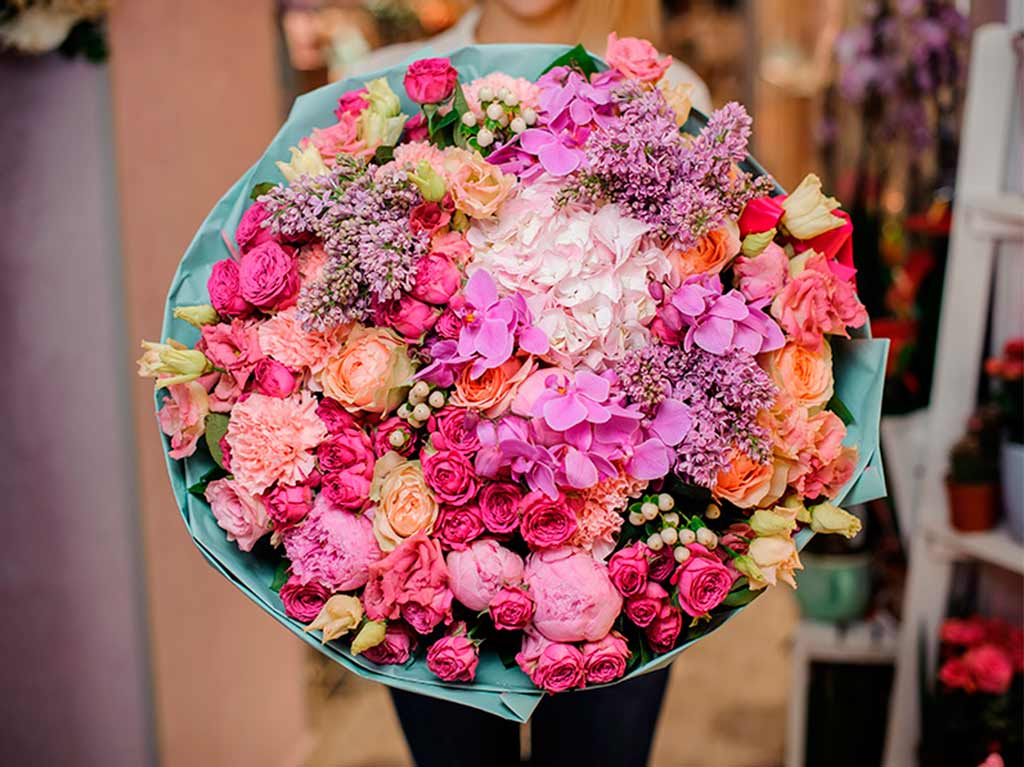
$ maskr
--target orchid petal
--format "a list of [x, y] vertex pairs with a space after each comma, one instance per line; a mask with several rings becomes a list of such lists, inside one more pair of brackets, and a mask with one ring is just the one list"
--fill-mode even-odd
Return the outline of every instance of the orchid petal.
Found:
[[734, 330], [734, 323], [730, 320], [709, 316], [698, 326], [693, 329], [693, 341], [701, 348], [713, 354], [720, 355], [730, 348]]
[[592, 461], [585, 454], [571, 447], [566, 452], [564, 459], [564, 468], [567, 484], [578, 489], [589, 488], [598, 482], [598, 472]]
[[547, 353], [550, 348], [550, 344], [547, 336], [541, 328], [533, 327], [528, 327], [521, 330], [518, 338], [519, 346], [522, 350], [532, 354], [539, 355]]
[[682, 442], [689, 432], [692, 426], [692, 420], [690, 408], [680, 401], [673, 399], [667, 399], [662, 402], [654, 419], [649, 429], [667, 445], [674, 446]]
[[584, 421], [587, 414], [586, 407], [572, 394], [547, 401], [543, 409], [544, 420], [553, 429], [560, 431], [565, 431]]
[[582, 164], [582, 153], [578, 150], [570, 149], [557, 142], [543, 146], [537, 153], [539, 161], [550, 175], [557, 177], [568, 175], [577, 169]]
[[535, 155], [543, 148], [551, 144], [557, 143], [558, 139], [550, 130], [539, 128], [534, 128], [524, 131], [519, 134], [519, 143], [524, 150]]
[[671, 453], [659, 439], [649, 439], [634, 448], [633, 456], [627, 464], [627, 472], [633, 477], [640, 480], [653, 480], [662, 478], [669, 473], [671, 466]]
[[487, 271], [482, 269], [475, 272], [466, 283], [464, 290], [464, 295], [471, 305], [479, 310], [488, 308], [498, 301], [498, 295], [496, 286], [492, 277]]

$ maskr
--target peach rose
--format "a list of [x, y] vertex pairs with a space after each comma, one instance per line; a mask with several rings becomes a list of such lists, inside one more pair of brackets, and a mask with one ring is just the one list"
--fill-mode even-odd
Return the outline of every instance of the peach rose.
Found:
[[407, 385], [414, 371], [405, 343], [391, 329], [369, 328], [357, 325], [351, 331], [342, 347], [328, 359], [319, 375], [319, 382], [325, 394], [340, 403], [350, 412], [364, 411], [374, 413], [388, 413], [403, 400], [401, 388]]
[[768, 430], [771, 436], [776, 457], [795, 461], [803, 445], [807, 442], [809, 429], [807, 409], [799, 405], [789, 393], [783, 390], [778, 393], [772, 409], [763, 411], [758, 417], [758, 422]]
[[376, 462], [370, 498], [378, 503], [374, 518], [374, 532], [381, 550], [391, 551], [401, 542], [421, 531], [431, 533], [439, 511], [439, 506], [424, 477], [420, 461], [408, 461], [396, 453], [390, 452]]
[[509, 195], [515, 183], [515, 175], [503, 173], [500, 169], [484, 160], [479, 154], [460, 149], [450, 149], [447, 153], [445, 164], [449, 190], [456, 209], [473, 218], [488, 218], [494, 215], [501, 204]]
[[732, 448], [728, 469], [719, 471], [712, 493], [717, 498], [728, 500], [740, 508], [750, 508], [755, 506], [771, 492], [775, 471], [772, 463], [758, 463], [740, 450]]
[[739, 253], [741, 244], [735, 224], [729, 222], [723, 227], [713, 231], [704, 237], [693, 247], [686, 251], [672, 251], [669, 255], [674, 277], [680, 283], [688, 277], [703, 274], [717, 274]]
[[792, 396], [796, 404], [813, 410], [822, 407], [833, 397], [834, 385], [831, 345], [825, 340], [816, 351], [791, 341], [783, 347], [767, 354], [765, 360], [765, 367], [778, 387]]
[[500, 366], [486, 371], [477, 379], [471, 379], [468, 365], [455, 381], [455, 390], [450, 399], [451, 404], [482, 413], [489, 418], [497, 418], [508, 410], [521, 385], [536, 368], [536, 361], [531, 356], [525, 359], [513, 357]]

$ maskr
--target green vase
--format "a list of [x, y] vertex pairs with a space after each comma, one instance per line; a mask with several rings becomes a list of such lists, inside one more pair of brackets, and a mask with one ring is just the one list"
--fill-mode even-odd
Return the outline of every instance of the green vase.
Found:
[[797, 573], [798, 588], [796, 592], [803, 617], [824, 622], [851, 622], [864, 616], [869, 603], [871, 594], [870, 557], [867, 553], [841, 554], [821, 554], [805, 553], [802, 557], [804, 569]]

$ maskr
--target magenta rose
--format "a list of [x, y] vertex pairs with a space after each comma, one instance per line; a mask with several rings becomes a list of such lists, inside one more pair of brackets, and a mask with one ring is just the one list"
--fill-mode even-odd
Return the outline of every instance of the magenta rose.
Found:
[[602, 639], [596, 642], [585, 643], [581, 648], [587, 684], [606, 684], [620, 678], [625, 674], [627, 661], [631, 654], [628, 644], [623, 636], [616, 631], [612, 631]]
[[264, 358], [257, 362], [253, 370], [254, 390], [258, 393], [281, 399], [288, 397], [297, 388], [297, 375], [284, 365], [270, 358]]
[[476, 505], [471, 504], [458, 507], [443, 505], [434, 525], [434, 535], [446, 548], [455, 549], [462, 549], [470, 542], [478, 538], [486, 531], [479, 510]]
[[451, 622], [452, 593], [449, 587], [449, 575], [438, 543], [421, 531], [399, 544], [385, 558], [369, 566], [369, 578], [363, 597], [366, 614], [372, 620], [394, 620], [403, 617], [419, 634], [429, 634], [441, 621]]
[[321, 492], [333, 508], [358, 513], [367, 506], [369, 499], [371, 479], [357, 471], [341, 471], [323, 475], [322, 480]]
[[518, 587], [506, 587], [499, 590], [490, 601], [489, 608], [489, 613], [497, 630], [523, 630], [531, 621], [534, 611], [534, 601], [527, 591]]
[[463, 323], [458, 314], [449, 307], [442, 313], [434, 327], [434, 331], [442, 338], [453, 340], [459, 337]]
[[286, 615], [303, 623], [309, 623], [317, 616], [331, 594], [330, 590], [318, 581], [303, 583], [293, 574], [281, 588], [279, 593]]
[[269, 228], [264, 225], [269, 215], [264, 206], [257, 202], [245, 211], [236, 229], [235, 236], [236, 242], [243, 253], [255, 246], [271, 240], [272, 236]]
[[318, 405], [316, 411], [318, 416], [325, 425], [329, 433], [336, 434], [348, 429], [360, 429], [355, 419], [340, 403], [325, 396]]
[[478, 415], [467, 409], [453, 406], [447, 406], [431, 415], [427, 423], [428, 430], [431, 434], [431, 443], [436, 450], [453, 450], [464, 454], [468, 457], [479, 450], [481, 446], [477, 433]]
[[440, 253], [432, 252], [423, 257], [418, 263], [415, 283], [411, 293], [414, 297], [431, 304], [440, 305], [446, 304], [461, 287], [462, 279], [461, 273], [449, 256]]
[[[375, 453], [378, 458], [391, 450], [405, 456], [409, 456], [415, 451], [419, 443], [418, 433], [409, 427], [408, 423], [394, 415], [379, 424], [374, 434], [373, 447]], [[397, 432], [404, 439], [398, 447], [392, 441], [392, 435]]]
[[369, 435], [361, 429], [349, 428], [332, 435], [317, 447], [317, 459], [319, 467], [325, 475], [345, 472], [362, 476], [368, 480], [372, 480], [375, 462], [375, 456]]
[[578, 524], [575, 514], [569, 507], [564, 495], [560, 492], [556, 499], [550, 499], [544, 492], [534, 491], [524, 497], [521, 506], [521, 517], [520, 530], [524, 539], [532, 549], [555, 548], [567, 542], [577, 530]]
[[440, 310], [407, 294], [397, 300], [379, 306], [375, 314], [376, 324], [391, 327], [406, 339], [410, 341], [417, 341], [433, 328], [440, 314]]
[[733, 580], [728, 569], [716, 556], [699, 544], [692, 544], [688, 547], [691, 553], [690, 558], [680, 565], [672, 577], [672, 583], [677, 586], [679, 594], [679, 604], [686, 613], [692, 617], [699, 617], [721, 604], [730, 591]]
[[381, 665], [393, 665], [406, 663], [416, 645], [415, 635], [403, 624], [395, 622], [389, 622], [386, 628], [384, 640], [379, 644], [364, 651], [361, 655], [372, 662]]
[[670, 547], [664, 547], [659, 552], [654, 552], [648, 549], [649, 557], [649, 571], [648, 576], [650, 580], [661, 582], [665, 582], [669, 580], [677, 565]]
[[284, 485], [278, 485], [263, 497], [266, 506], [268, 515], [278, 528], [283, 528], [301, 521], [309, 512], [313, 505], [313, 489], [307, 485], [290, 486]]
[[448, 58], [426, 58], [411, 63], [407, 69], [403, 82], [407, 93], [410, 99], [419, 104], [437, 104], [447, 100], [451, 95], [457, 82], [458, 74]]
[[449, 576], [450, 587], [455, 599], [471, 610], [478, 612], [487, 609], [493, 598], [506, 586], [517, 586], [522, 582], [524, 567], [523, 561], [518, 555], [493, 540], [476, 540], [464, 549], [450, 552], [446, 559]]
[[750, 200], [744, 208], [738, 221], [741, 238], [751, 234], [763, 233], [777, 227], [784, 212], [783, 208], [779, 201], [770, 197], [762, 197]]
[[625, 612], [628, 618], [636, 625], [640, 627], [648, 627], [658, 615], [662, 605], [669, 596], [668, 592], [659, 584], [653, 581], [648, 581], [643, 592], [637, 595], [629, 597], [625, 603]]
[[517, 664], [530, 678], [534, 685], [549, 692], [556, 693], [583, 686], [585, 682], [583, 654], [573, 645], [564, 643], [552, 642], [535, 633], [527, 632], [524, 636], [522, 649], [516, 656]]
[[419, 112], [410, 119], [406, 121], [403, 132], [403, 136], [404, 142], [426, 142], [429, 137], [429, 130], [426, 119], [423, 113]]
[[427, 655], [427, 668], [444, 682], [470, 682], [474, 679], [479, 659], [477, 645], [465, 636], [445, 636], [436, 641], [429, 649]]
[[436, 202], [424, 202], [414, 207], [410, 212], [410, 227], [414, 233], [426, 232], [428, 234], [432, 234], [437, 230], [448, 225], [451, 219], [451, 214]]
[[520, 519], [520, 506], [524, 494], [517, 484], [505, 482], [495, 482], [484, 485], [479, 494], [478, 501], [482, 519], [485, 526], [489, 531], [500, 535], [514, 532], [519, 525]]
[[634, 596], [643, 592], [646, 585], [649, 573], [649, 550], [645, 544], [640, 541], [615, 553], [609, 561], [608, 566], [609, 577], [619, 593], [626, 597]]
[[475, 470], [468, 456], [450, 449], [446, 449], [424, 456], [422, 462], [425, 480], [434, 492], [436, 497], [440, 502], [456, 506], [466, 504], [475, 497], [478, 490], [478, 484]]
[[254, 247], [243, 254], [239, 268], [239, 283], [242, 296], [248, 302], [262, 310], [277, 310], [286, 308], [295, 303], [301, 283], [296, 259], [275, 242], [269, 241]]
[[671, 604], [666, 603], [662, 605], [658, 615], [645, 629], [645, 634], [652, 649], [659, 654], [667, 652], [673, 648], [681, 632], [683, 623], [682, 612]]
[[357, 90], [347, 92], [339, 98], [338, 105], [334, 112], [340, 121], [346, 115], [358, 117], [369, 106], [368, 91], [365, 87]]
[[239, 278], [239, 266], [233, 259], [225, 259], [214, 264], [207, 285], [211, 304], [220, 315], [227, 317], [235, 317], [247, 315], [253, 310], [252, 305], [242, 296]]

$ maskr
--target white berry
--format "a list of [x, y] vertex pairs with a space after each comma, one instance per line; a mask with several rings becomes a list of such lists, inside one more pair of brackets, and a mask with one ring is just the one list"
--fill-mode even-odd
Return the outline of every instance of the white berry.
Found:
[[404, 430], [396, 429], [389, 434], [389, 441], [390, 445], [395, 448], [401, 448], [408, 441], [408, 435]]
[[713, 520], [718, 519], [721, 515], [721, 511], [720, 507], [714, 504], [709, 504], [705, 511], [705, 516], [709, 519]]
[[657, 499], [658, 506], [661, 511], [669, 511], [674, 508], [675, 504], [674, 498], [670, 495], [666, 493], [660, 493]]
[[642, 515], [637, 512], [630, 512], [629, 517], [629, 521], [631, 525], [636, 526], [642, 526], [645, 521]]
[[664, 547], [664, 542], [659, 534], [652, 534], [647, 540], [647, 546], [653, 551], [659, 551]]
[[494, 96], [494, 92], [489, 86], [484, 86], [479, 89], [478, 93], [478, 97], [481, 102], [485, 102], [493, 100]]
[[431, 413], [430, 407], [425, 403], [421, 403], [414, 406], [412, 417], [419, 421], [425, 421], [430, 417]]
[[684, 546], [677, 546], [673, 552], [673, 556], [678, 563], [682, 563], [689, 559], [692, 553]]
[[496, 121], [498, 121], [505, 112], [502, 106], [496, 102], [489, 105], [486, 110], [486, 114], [489, 119]]
[[641, 514], [648, 520], [652, 520], [658, 516], [659, 510], [656, 504], [646, 502], [641, 507]]
[[502, 99], [505, 104], [509, 107], [514, 107], [518, 105], [519, 101], [518, 96], [511, 92], [507, 92]]
[[478, 133], [476, 139], [479, 146], [484, 147], [491, 145], [494, 141], [494, 134], [489, 130], [483, 127]]
[[461, 116], [461, 123], [467, 127], [474, 127], [477, 123], [478, 119], [475, 113], [468, 111]]
[[696, 540], [696, 535], [693, 530], [687, 528], [680, 531], [679, 542], [684, 545], [693, 544]]
[[668, 527], [660, 530], [660, 535], [665, 544], [670, 545], [676, 544], [678, 540], [678, 530], [672, 527]]
[[429, 395], [428, 402], [429, 406], [433, 408], [438, 409], [445, 405], [445, 396], [443, 392], [439, 390], [435, 390]]
[[412, 406], [408, 403], [402, 403], [397, 410], [397, 414], [399, 418], [403, 419], [407, 419], [411, 417], [413, 411]]
[[537, 121], [537, 115], [534, 109], [527, 107], [522, 110], [521, 114], [525, 122], [528, 126], [532, 126]]
[[527, 128], [526, 124], [522, 117], [517, 117], [512, 119], [510, 123], [510, 128], [512, 132], [517, 134], [524, 132]]
[[677, 512], [669, 512], [662, 515], [662, 518], [665, 524], [674, 527], [678, 527], [680, 522], [680, 518]]
[[696, 541], [710, 550], [716, 548], [718, 543], [718, 537], [713, 531], [708, 528], [700, 528], [696, 534]]

